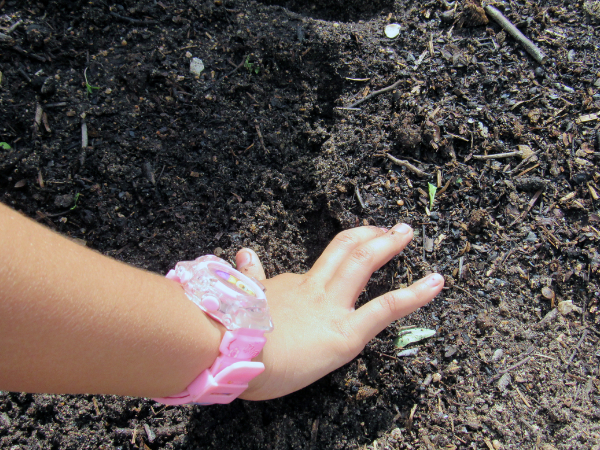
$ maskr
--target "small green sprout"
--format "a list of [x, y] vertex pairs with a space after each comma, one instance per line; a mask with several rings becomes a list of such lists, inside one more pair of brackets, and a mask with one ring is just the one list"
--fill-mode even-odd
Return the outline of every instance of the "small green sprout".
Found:
[[435, 199], [436, 191], [437, 193], [437, 188], [434, 184], [430, 183], [428, 183], [429, 193], [430, 204], [429, 206], [430, 210], [433, 209], [433, 204]]
[[457, 184], [462, 184], [463, 181], [462, 178], [459, 177], [456, 181]]
[[10, 150], [12, 147], [6, 142], [0, 142], [0, 148], [6, 150]]
[[248, 55], [244, 63], [244, 68], [249, 72], [253, 72], [257, 75], [260, 71], [260, 68], [258, 64], [252, 63], [250, 61], [250, 56]]
[[77, 207], [77, 203], [79, 198], [81, 195], [80, 193], [76, 193], [74, 197], [74, 204], [70, 209], [71, 211], [75, 209]]
[[84, 71], [85, 84], [88, 95], [91, 95], [93, 92], [93, 90], [97, 90], [101, 88], [99, 87], [95, 87], [89, 84], [87, 77], [87, 67]]

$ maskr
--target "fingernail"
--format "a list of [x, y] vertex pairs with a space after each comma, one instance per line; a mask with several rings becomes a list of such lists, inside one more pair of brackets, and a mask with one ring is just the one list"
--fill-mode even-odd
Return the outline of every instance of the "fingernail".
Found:
[[428, 277], [426, 281], [427, 285], [432, 288], [437, 286], [441, 283], [443, 282], [443, 277], [439, 274], [436, 273]]
[[241, 270], [244, 267], [250, 264], [252, 260], [252, 255], [247, 251], [241, 251], [238, 255], [237, 266], [237, 270]]
[[391, 230], [392, 232], [396, 232], [402, 234], [408, 234], [406, 233], [410, 232], [411, 228], [409, 225], [402, 223], [404, 224], [398, 224], [394, 226]]
[[380, 227], [380, 230], [384, 231], [386, 234], [389, 230], [388, 229], [384, 227]]

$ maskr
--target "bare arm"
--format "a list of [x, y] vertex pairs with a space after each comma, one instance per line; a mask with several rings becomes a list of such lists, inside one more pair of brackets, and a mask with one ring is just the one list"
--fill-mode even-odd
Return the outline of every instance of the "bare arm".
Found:
[[[162, 277], [123, 264], [78, 245], [0, 204], [0, 390], [58, 393], [98, 393], [150, 397], [162, 397], [179, 393], [216, 359], [224, 330], [187, 299], [179, 285]], [[265, 348], [255, 360], [264, 362], [266, 370], [252, 381], [241, 398], [261, 400], [282, 396], [304, 387], [354, 358], [371, 339], [393, 321], [405, 316], [433, 299], [443, 288], [443, 277], [434, 273], [406, 288], [391, 291], [355, 309], [356, 300], [373, 273], [408, 245], [413, 235], [410, 226], [398, 224], [389, 231], [374, 227], [360, 227], [342, 232], [329, 245], [310, 271], [303, 275], [283, 274], [267, 280], [257, 255], [247, 248], [237, 253], [237, 268], [265, 283], [275, 330], [267, 336]]]
[[70, 241], [0, 204], [0, 390], [58, 393], [98, 393], [150, 397], [166, 396], [181, 391], [203, 370], [210, 366], [217, 356], [223, 328], [211, 320], [185, 296], [179, 285], [160, 276], [118, 262]]

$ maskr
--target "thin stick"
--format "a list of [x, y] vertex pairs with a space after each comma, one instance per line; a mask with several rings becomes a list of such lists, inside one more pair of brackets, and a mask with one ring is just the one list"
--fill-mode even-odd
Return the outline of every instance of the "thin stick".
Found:
[[524, 365], [529, 362], [532, 358], [530, 355], [522, 360], [505, 369], [499, 371], [498, 373], [500, 374], [504, 374]]
[[363, 210], [366, 209], [367, 209], [367, 207], [364, 202], [360, 193], [358, 186], [355, 186], [355, 194], [360, 205]]
[[514, 152], [501, 153], [489, 155], [473, 155], [472, 158], [476, 160], [483, 160], [498, 159], [507, 158], [515, 156], [521, 156], [523, 152], [517, 151], [512, 151]]
[[481, 301], [480, 301], [473, 295], [468, 291], [465, 289], [459, 286], [455, 285], [451, 286], [460, 290], [466, 294], [478, 303], [481, 307], [485, 307]]
[[17, 27], [21, 25], [24, 22], [21, 20], [19, 20], [11, 26], [6, 30], [6, 34], [10, 34], [14, 31], [15, 31]]
[[393, 84], [392, 85], [373, 92], [365, 97], [357, 101], [350, 105], [349, 104], [349, 108], [353, 108], [366, 101], [376, 96], [394, 89], [403, 81], [399, 80]]
[[503, 375], [515, 369], [524, 365], [529, 362], [532, 358], [532, 356], [527, 356], [527, 357], [513, 365], [505, 369], [498, 371], [498, 373], [492, 377], [490, 381], [492, 382], [498, 379]]
[[579, 341], [572, 353], [568, 361], [567, 366], [568, 367], [572, 362], [575, 356], [588, 334], [588, 329], [585, 329], [582, 336]]
[[534, 157], [537, 156], [537, 152], [530, 154], [529, 156], [520, 163], [513, 169], [508, 172], [509, 175], [514, 173], [523, 167], [528, 162]]
[[255, 122], [255, 128], [257, 132], [258, 138], [259, 136], [259, 142], [260, 142], [264, 152], [267, 153], [269, 153], [265, 146], [263, 137], [258, 122]]
[[417, 175], [421, 177], [427, 177], [431, 176], [431, 175], [419, 169], [407, 161], [396, 158], [388, 153], [385, 153], [386, 157], [396, 164], [404, 167]]
[[539, 163], [524, 170], [517, 175], [516, 178], [518, 178], [524, 175], [534, 169], [540, 166], [540, 164]]
[[37, 136], [40, 125], [41, 125], [43, 112], [42, 106], [38, 103], [36, 106], [35, 116], [34, 117], [33, 129], [33, 133], [32, 135], [34, 139]]
[[540, 64], [544, 64], [547, 59], [547, 55], [536, 45], [518, 30], [518, 28], [514, 25], [497, 9], [491, 5], [487, 5], [485, 8], [486, 13], [493, 19], [507, 32], [524, 47], [527, 52]]
[[458, 178], [458, 176], [454, 175], [442, 188], [442, 189], [437, 192], [438, 199], [443, 193], [447, 192], [446, 191], [452, 183], [453, 184]]

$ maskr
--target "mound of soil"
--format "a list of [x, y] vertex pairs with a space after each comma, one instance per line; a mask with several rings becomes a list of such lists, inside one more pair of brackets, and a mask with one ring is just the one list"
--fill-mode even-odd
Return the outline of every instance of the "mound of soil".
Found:
[[[374, 275], [361, 302], [435, 271], [445, 274], [447, 287], [434, 302], [382, 332], [356, 360], [300, 392], [273, 401], [206, 407], [163, 407], [150, 400], [104, 396], [61, 396], [0, 392], [0, 447], [10, 449], [177, 449], [184, 448], [275, 449], [600, 448], [599, 301], [600, 176], [596, 167], [600, 153], [600, 34], [588, 2], [510, 1], [496, 6], [549, 56], [544, 66], [538, 65], [519, 43], [485, 15], [478, 2], [387, 0], [372, 1], [124, 0], [118, 3], [53, 0], [34, 2], [0, 0], [0, 201], [104, 254], [162, 274], [178, 262], [211, 252], [231, 261], [239, 247], [250, 246], [260, 254], [269, 275], [307, 270], [337, 231], [364, 224], [390, 226], [403, 220], [415, 228], [415, 239], [404, 252]], [[409, 325], [438, 331], [411, 356], [399, 356], [393, 341]], [[390, 22], [402, 26], [398, 38], [386, 38], [383, 27]], [[189, 72], [192, 58], [200, 58], [205, 68], [198, 76]]]

